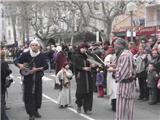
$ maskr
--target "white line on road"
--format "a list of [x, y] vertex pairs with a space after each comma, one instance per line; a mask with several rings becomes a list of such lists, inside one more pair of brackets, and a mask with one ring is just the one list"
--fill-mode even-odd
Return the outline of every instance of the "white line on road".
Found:
[[[75, 109], [71, 108], [66, 108], [73, 112], [80, 115], [81, 116], [89, 120], [96, 120], [86, 115], [81, 113], [77, 113], [77, 111]], [[57, 104], [59, 103], [54, 99], [44, 94], [43, 93], [43, 97], [44, 97]]]
[[45, 76], [42, 77], [43, 81], [50, 81], [53, 80], [49, 78]]

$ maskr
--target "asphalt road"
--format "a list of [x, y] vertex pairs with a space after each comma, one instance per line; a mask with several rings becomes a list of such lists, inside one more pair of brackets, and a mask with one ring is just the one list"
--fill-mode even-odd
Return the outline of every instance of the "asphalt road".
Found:
[[[40, 112], [42, 116], [43, 117], [38, 120], [114, 120], [115, 118], [115, 112], [111, 112], [111, 107], [108, 103], [108, 99], [106, 96], [103, 98], [99, 98], [97, 97], [97, 93], [94, 93], [93, 110], [93, 114], [91, 115], [87, 115], [82, 113], [80, 114], [76, 112], [75, 95], [75, 81], [73, 78], [71, 86], [72, 100], [73, 102], [71, 106], [65, 109], [60, 109], [57, 104], [58, 92], [59, 91], [54, 89], [54, 82], [55, 76], [54, 72], [50, 73], [47, 70], [44, 77], [43, 78], [43, 99], [42, 106], [40, 110]], [[26, 113], [23, 102], [22, 97], [23, 96], [22, 92], [21, 75], [20, 77], [19, 70], [12, 64], [10, 64], [10, 68], [11, 68], [13, 72], [11, 76], [13, 77], [14, 81], [8, 90], [7, 106], [11, 109], [7, 110], [8, 117], [9, 115], [10, 120], [28, 120], [28, 116]], [[160, 102], [156, 105], [150, 105], [149, 106], [147, 102], [141, 102], [136, 100], [135, 105], [135, 112], [134, 117], [135, 115], [135, 120], [160, 120]]]

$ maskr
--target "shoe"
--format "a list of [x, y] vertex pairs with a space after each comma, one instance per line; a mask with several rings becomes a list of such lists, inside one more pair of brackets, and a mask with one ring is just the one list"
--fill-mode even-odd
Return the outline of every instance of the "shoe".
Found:
[[142, 100], [144, 99], [140, 97], [136, 100]]
[[143, 101], [148, 101], [148, 98], [143, 98]]
[[12, 108], [9, 107], [5, 107], [5, 110], [10, 110]]
[[32, 116], [29, 116], [29, 120], [35, 120], [35, 118], [32, 114]]
[[39, 112], [38, 111], [34, 113], [34, 116], [37, 118], [41, 118], [41, 116]]
[[158, 102], [151, 102], [147, 103], [150, 105], [154, 105]]
[[63, 106], [66, 108], [69, 106], [67, 105]]
[[84, 114], [91, 115], [92, 113], [92, 111], [88, 110], [84, 112], [86, 113]]
[[77, 110], [78, 113], [81, 113], [81, 107], [78, 107]]
[[62, 105], [60, 105], [59, 108], [61, 108], [61, 109], [65, 107]]

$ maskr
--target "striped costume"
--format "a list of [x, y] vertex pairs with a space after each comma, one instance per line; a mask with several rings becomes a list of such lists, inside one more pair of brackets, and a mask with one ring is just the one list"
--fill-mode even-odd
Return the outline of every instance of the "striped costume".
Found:
[[117, 83], [118, 81], [117, 94], [116, 112], [116, 120], [125, 120], [125, 114], [127, 113], [128, 120], [133, 120], [133, 110], [134, 106], [135, 90], [135, 81], [132, 79], [134, 74], [134, 61], [132, 53], [128, 50], [124, 50], [121, 55], [117, 58], [116, 63], [116, 70], [115, 77]]

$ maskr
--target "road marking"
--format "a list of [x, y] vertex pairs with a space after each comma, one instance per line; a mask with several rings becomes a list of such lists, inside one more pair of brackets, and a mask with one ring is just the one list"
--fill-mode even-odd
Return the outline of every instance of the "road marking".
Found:
[[[51, 81], [52, 79], [45, 76], [43, 76], [42, 79], [44, 81]], [[16, 77], [19, 79], [21, 79], [21, 76]], [[13, 75], [12, 74], [12, 76], [13, 76]]]
[[55, 77], [57, 76], [53, 74], [49, 76]]
[[43, 76], [42, 79], [44, 81], [50, 81], [53, 80], [45, 76]]
[[[75, 109], [71, 108], [66, 108], [73, 112], [80, 115], [81, 116], [89, 120], [95, 120], [95, 119], [88, 116], [82, 113], [78, 113]], [[48, 96], [43, 93], [42, 96], [43, 94], [43, 98], [44, 97], [57, 104], [59, 103], [54, 99]]]
[[[75, 109], [71, 108], [66, 108], [73, 112], [77, 114], [78, 114], [84, 118], [88, 119], [89, 120], [97, 120], [95, 119], [90, 117], [82, 113], [78, 113]], [[55, 103], [58, 104], [58, 102], [54, 99], [48, 96], [43, 93], [42, 96]], [[16, 77], [20, 79], [21, 79], [21, 76]], [[19, 82], [17, 83], [21, 84], [23, 83]], [[12, 75], [12, 77], [13, 77], [13, 76]], [[47, 77], [46, 76], [46, 78], [47, 78]]]

